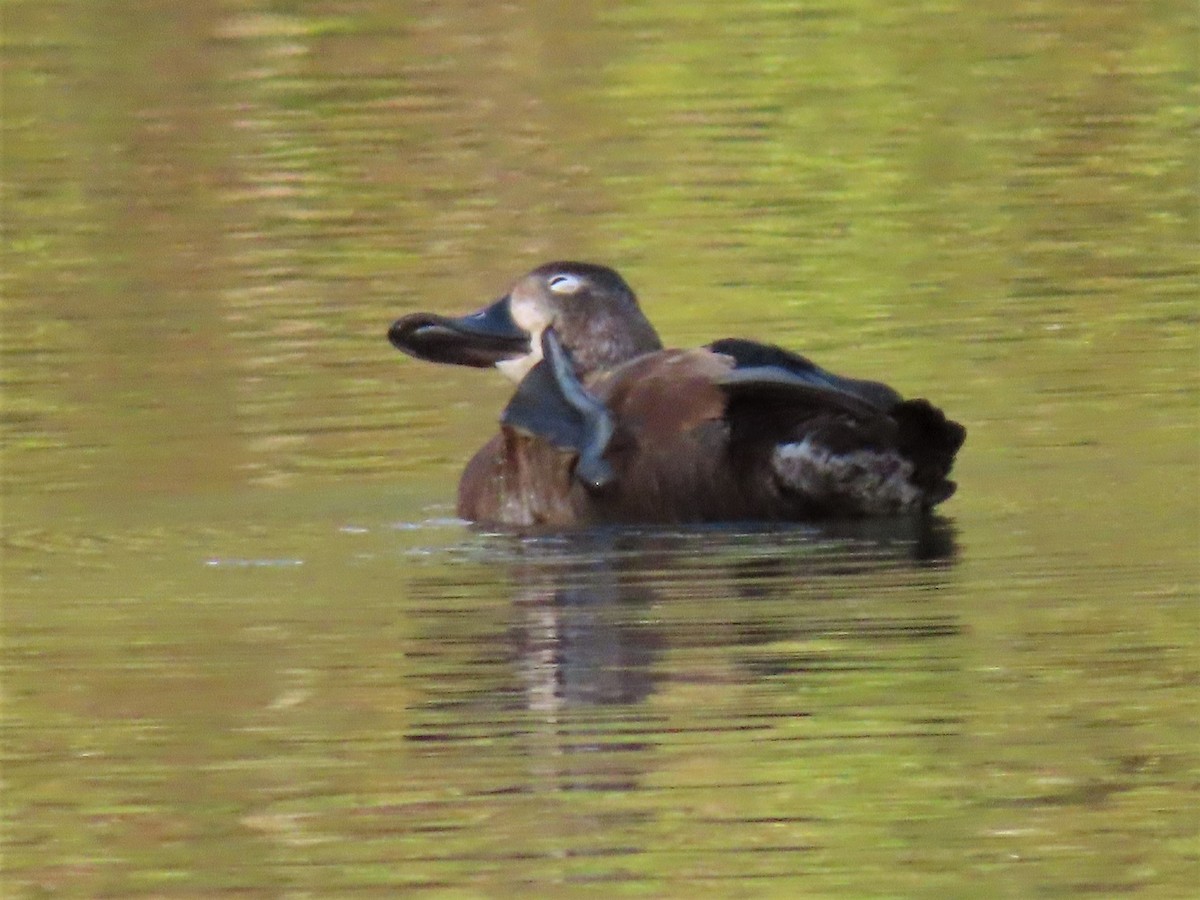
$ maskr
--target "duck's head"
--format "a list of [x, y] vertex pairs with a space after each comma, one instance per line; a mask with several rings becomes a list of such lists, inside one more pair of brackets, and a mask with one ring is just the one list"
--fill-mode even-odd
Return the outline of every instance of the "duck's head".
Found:
[[552, 327], [581, 377], [663, 347], [655, 331], [643, 314], [631, 289], [617, 272], [604, 266], [577, 262], [546, 263], [517, 280], [504, 296], [476, 313], [454, 319], [421, 312], [400, 318], [389, 329], [389, 341], [402, 352], [429, 361], [481, 367], [495, 366], [516, 383], [542, 358], [542, 333]]

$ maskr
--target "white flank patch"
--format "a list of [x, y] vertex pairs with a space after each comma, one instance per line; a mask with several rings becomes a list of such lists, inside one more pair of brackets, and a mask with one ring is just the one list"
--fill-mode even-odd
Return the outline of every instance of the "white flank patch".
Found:
[[920, 507], [922, 492], [910, 480], [913, 470], [912, 464], [894, 452], [859, 450], [850, 453], [836, 454], [806, 438], [803, 442], [779, 444], [773, 452], [772, 465], [775, 473], [789, 489], [818, 501], [838, 503], [853, 507], [866, 514], [891, 514], [905, 512]]

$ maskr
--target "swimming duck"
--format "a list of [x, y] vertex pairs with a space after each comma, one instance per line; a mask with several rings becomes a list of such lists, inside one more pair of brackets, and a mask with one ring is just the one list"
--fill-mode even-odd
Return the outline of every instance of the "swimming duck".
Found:
[[722, 339], [693, 350], [666, 349], [623, 278], [611, 268], [577, 261], [543, 264], [517, 280], [505, 295], [478, 312], [455, 319], [422, 312], [398, 319], [389, 330], [390, 343], [406, 354], [428, 361], [498, 369], [518, 385], [500, 418], [500, 431], [468, 462], [459, 484], [458, 515], [478, 523], [516, 526], [788, 520], [918, 514], [951, 497], [956, 484], [947, 477], [966, 430], [924, 399], [906, 400], [885, 384], [835, 375], [784, 348], [737, 338]]

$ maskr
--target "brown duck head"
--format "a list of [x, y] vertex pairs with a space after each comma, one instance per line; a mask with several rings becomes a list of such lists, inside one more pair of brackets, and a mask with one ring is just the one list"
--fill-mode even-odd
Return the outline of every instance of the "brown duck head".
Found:
[[389, 339], [397, 349], [422, 360], [479, 367], [495, 366], [516, 383], [543, 358], [543, 333], [551, 326], [582, 379], [596, 371], [607, 369], [645, 353], [662, 349], [662, 342], [639, 307], [635, 294], [616, 271], [596, 264], [563, 261], [544, 264], [517, 280], [505, 295], [478, 312], [455, 319], [422, 312], [400, 318], [389, 328]]

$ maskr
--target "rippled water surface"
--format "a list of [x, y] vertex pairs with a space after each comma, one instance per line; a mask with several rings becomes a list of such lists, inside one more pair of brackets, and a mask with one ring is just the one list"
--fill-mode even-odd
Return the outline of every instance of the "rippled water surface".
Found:
[[[3, 686], [4, 896], [153, 897], [517, 896], [1193, 897], [1200, 870], [1200, 560], [1195, 11], [1188, 3], [811, 4], [254, 2], [102, 4], [11, 1], [3, 9]], [[736, 334], [782, 342], [832, 368], [932, 398], [969, 428], [956, 495], [928, 525], [630, 530], [524, 536], [477, 531], [452, 518], [456, 475], [491, 432], [508, 390], [492, 373], [440, 368], [396, 355], [383, 336], [398, 314], [474, 310], [533, 264], [565, 256], [619, 266], [671, 346]]]

